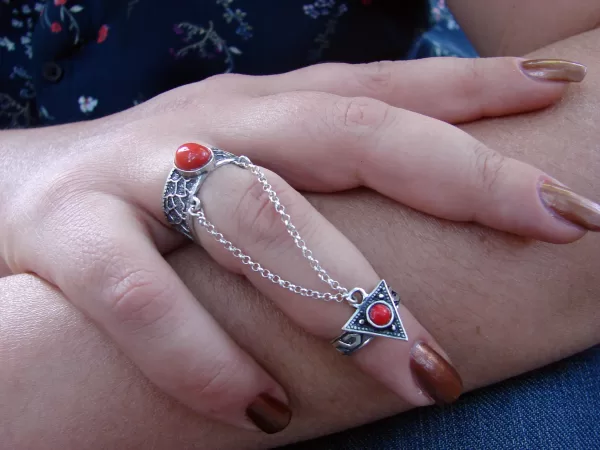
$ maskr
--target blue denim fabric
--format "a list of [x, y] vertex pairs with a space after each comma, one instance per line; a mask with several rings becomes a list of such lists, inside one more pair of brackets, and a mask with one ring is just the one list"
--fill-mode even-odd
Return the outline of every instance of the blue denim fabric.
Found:
[[445, 450], [452, 449], [529, 450], [589, 450], [600, 449], [600, 350], [599, 346], [548, 367], [466, 395], [454, 405], [443, 408], [433, 407], [417, 410], [356, 429], [304, 443], [286, 447], [285, 450]]

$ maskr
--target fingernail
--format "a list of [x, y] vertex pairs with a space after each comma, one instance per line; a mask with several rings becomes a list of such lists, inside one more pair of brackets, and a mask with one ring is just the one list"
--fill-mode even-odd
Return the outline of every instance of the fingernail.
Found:
[[418, 342], [411, 349], [410, 367], [418, 385], [438, 404], [446, 404], [451, 403], [458, 399], [462, 392], [463, 387], [461, 377], [453, 366], [444, 358], [426, 343]]
[[580, 82], [585, 78], [587, 71], [587, 66], [574, 62], [556, 59], [537, 59], [535, 60], [527, 60], [520, 63], [522, 71], [528, 76], [537, 80], [555, 81], [562, 82]]
[[248, 417], [259, 429], [268, 434], [278, 433], [287, 427], [290, 422], [292, 414], [290, 409], [282, 402], [267, 394], [262, 394], [247, 408], [246, 413]]
[[550, 180], [545, 180], [539, 185], [540, 197], [544, 205], [553, 212], [570, 222], [591, 231], [600, 231], [600, 205], [576, 193], [564, 186]]

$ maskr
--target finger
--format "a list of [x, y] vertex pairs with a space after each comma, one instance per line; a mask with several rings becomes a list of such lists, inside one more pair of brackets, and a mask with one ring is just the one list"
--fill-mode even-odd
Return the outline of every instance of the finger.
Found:
[[554, 243], [568, 243], [580, 238], [586, 230], [600, 230], [600, 207], [580, 196], [555, 184], [551, 177], [533, 166], [501, 155], [457, 128], [440, 121], [394, 107], [369, 98], [349, 98], [320, 93], [305, 92], [284, 94], [246, 101], [219, 119], [224, 122], [235, 122], [237, 127], [227, 128], [227, 133], [213, 132], [211, 138], [214, 143], [235, 153], [242, 153], [278, 173], [298, 189], [316, 191], [336, 191], [364, 185], [413, 208], [446, 219], [457, 221], [473, 221], [501, 230]]
[[[299, 287], [328, 292], [332, 289], [320, 280], [290, 236], [269, 198], [271, 194], [267, 193], [250, 172], [231, 166], [219, 169], [208, 177], [199, 194], [207, 217], [227, 239], [252, 259], [253, 263], [236, 252], [238, 259], [225, 249], [228, 245], [216, 240], [200, 226], [196, 226], [197, 235], [203, 247], [222, 264], [231, 270], [242, 273], [294, 320], [311, 333], [326, 339], [335, 338], [354, 310], [347, 305], [334, 302], [328, 303], [297, 295], [269, 281], [268, 274], [258, 268], [257, 263]], [[432, 337], [405, 308], [401, 307], [400, 312], [408, 337], [408, 342], [393, 339], [377, 338], [363, 350], [358, 351], [352, 359], [367, 373], [374, 377], [412, 404], [417, 405], [431, 404], [432, 400], [447, 402], [456, 400], [462, 388], [460, 377], [442, 355], [442, 350]], [[380, 279], [361, 253], [299, 194], [273, 173], [267, 173], [268, 180], [286, 208], [296, 228], [322, 266], [334, 278], [348, 288], [362, 287], [369, 291], [377, 285]]]
[[12, 274], [12, 272], [6, 263], [0, 258], [0, 278], [3, 277], [8, 276]]
[[[102, 198], [95, 202], [93, 210], [98, 217], [111, 218], [111, 222], [99, 220], [70, 221], [81, 225], [69, 237], [53, 236], [45, 242], [56, 242], [56, 246], [49, 244], [46, 250], [54, 259], [64, 262], [42, 272], [43, 276], [57, 285], [73, 303], [104, 330], [156, 386], [201, 414], [243, 428], [274, 433], [286, 427], [291, 417], [284, 391], [254, 360], [235, 344], [196, 300], [155, 248], [142, 227], [129, 217], [134, 217], [130, 207], [114, 199], [109, 203]], [[65, 243], [65, 239], [79, 244], [76, 249]], [[50, 267], [45, 260], [39, 267]]]
[[504, 57], [472, 59], [460, 58], [432, 58], [410, 61], [387, 61], [358, 65], [331, 63], [312, 66], [284, 74], [238, 80], [237, 89], [247, 89], [259, 95], [268, 95], [293, 91], [321, 91], [348, 97], [368, 97], [380, 100], [392, 105], [452, 123], [471, 121], [486, 117], [492, 117], [524, 112], [543, 108], [557, 101], [563, 94], [569, 82], [581, 82], [586, 75], [586, 67], [577, 63], [553, 60], [539, 61], [528, 61], [521, 58]]

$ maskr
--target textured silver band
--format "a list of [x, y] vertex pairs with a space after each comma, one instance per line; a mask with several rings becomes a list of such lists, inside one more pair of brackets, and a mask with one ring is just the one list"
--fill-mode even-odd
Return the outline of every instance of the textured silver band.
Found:
[[202, 184], [210, 174], [212, 172], [223, 165], [231, 163], [236, 163], [240, 160], [238, 156], [214, 147], [209, 147], [212, 152], [212, 159], [203, 167], [199, 171], [187, 172], [174, 167], [171, 171], [167, 179], [163, 193], [163, 210], [167, 220], [175, 230], [181, 233], [190, 239], [194, 240], [192, 232], [192, 224], [188, 212], [194, 198], [198, 192]]

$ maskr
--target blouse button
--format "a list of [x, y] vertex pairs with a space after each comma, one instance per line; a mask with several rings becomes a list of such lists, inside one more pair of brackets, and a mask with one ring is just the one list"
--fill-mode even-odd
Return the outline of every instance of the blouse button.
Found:
[[42, 72], [44, 78], [49, 82], [56, 83], [60, 81], [63, 75], [63, 70], [57, 63], [53, 62], [48, 62], [43, 65]]

